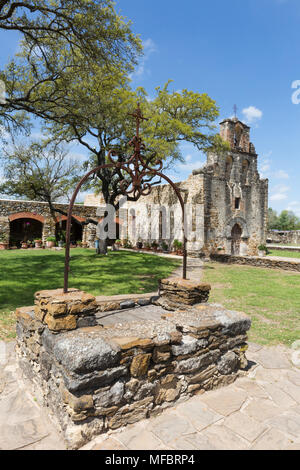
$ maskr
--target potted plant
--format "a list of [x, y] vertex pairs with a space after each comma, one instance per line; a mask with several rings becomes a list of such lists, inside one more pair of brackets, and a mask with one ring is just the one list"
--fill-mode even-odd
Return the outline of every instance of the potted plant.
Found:
[[169, 246], [168, 245], [164, 240], [161, 245], [162, 249], [164, 253], [168, 253], [169, 249]]
[[24, 239], [21, 243], [21, 248], [23, 249], [27, 249], [28, 247], [28, 242], [25, 240]]
[[267, 248], [266, 246], [262, 244], [263, 245], [258, 246], [258, 254], [261, 258], [262, 257], [266, 256], [267, 252]]
[[140, 238], [139, 238], [136, 247], [137, 245], [137, 249], [140, 250], [143, 248], [143, 244]]
[[182, 253], [182, 246], [183, 246], [182, 242], [176, 239], [175, 239], [173, 243], [174, 248], [177, 255], [181, 255]]
[[8, 249], [9, 245], [8, 236], [5, 234], [0, 234], [0, 250], [3, 250]]
[[47, 248], [51, 248], [55, 246], [56, 238], [54, 236], [50, 236], [46, 238], [46, 244]]
[[131, 240], [125, 239], [123, 243], [123, 247], [129, 249], [133, 248], [132, 247], [132, 243], [129, 241]]
[[35, 238], [34, 243], [35, 248], [41, 248], [42, 246], [42, 240], [40, 239], [36, 239]]
[[116, 240], [114, 243], [115, 249], [117, 252], [120, 248], [122, 244], [120, 239], [116, 239]]
[[151, 244], [151, 249], [152, 247], [153, 251], [157, 251], [158, 245], [159, 244], [155, 241], [154, 240]]
[[57, 237], [58, 243], [58, 247], [64, 247], [66, 239], [66, 232], [65, 230], [61, 230], [58, 234]]
[[82, 245], [82, 241], [81, 240], [77, 240], [79, 241], [76, 241], [76, 245], [79, 247], [83, 246]]

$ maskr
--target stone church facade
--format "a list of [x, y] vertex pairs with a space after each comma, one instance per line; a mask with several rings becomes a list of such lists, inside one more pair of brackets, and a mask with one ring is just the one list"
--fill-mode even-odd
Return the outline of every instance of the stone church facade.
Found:
[[[207, 162], [203, 167], [195, 171], [184, 181], [176, 184], [180, 190], [186, 206], [187, 248], [189, 253], [193, 255], [219, 253], [253, 256], [258, 254], [258, 247], [266, 242], [268, 203], [268, 180], [260, 178], [257, 167], [258, 156], [253, 145], [250, 141], [250, 128], [236, 118], [223, 120], [220, 125], [220, 135], [229, 145], [230, 149], [224, 153], [218, 154], [211, 153], [207, 155]], [[151, 244], [154, 240], [159, 243], [166, 242], [170, 247], [175, 239], [182, 240], [182, 214], [181, 207], [172, 187], [167, 184], [154, 187], [150, 195], [140, 198], [138, 202], [127, 202], [118, 214], [118, 220], [123, 238], [128, 238], [134, 246], [138, 241]], [[91, 195], [87, 197], [86, 203], [101, 205], [100, 199]]]
[[[186, 206], [187, 247], [188, 253], [194, 255], [220, 253], [240, 255], [257, 255], [258, 245], [265, 244], [266, 238], [268, 203], [268, 180], [260, 178], [257, 167], [257, 156], [254, 145], [250, 141], [250, 128], [236, 118], [223, 120], [220, 125], [220, 136], [229, 143], [229, 150], [221, 154], [208, 153], [206, 165], [191, 174], [187, 180], [177, 183]], [[141, 198], [136, 202], [126, 202], [114, 219], [119, 229], [112, 238], [127, 238], [134, 245], [139, 241], [151, 244], [154, 240], [159, 244], [166, 243], [170, 248], [175, 239], [182, 240], [182, 210], [176, 195], [171, 186], [162, 184], [154, 187], [151, 194]], [[44, 241], [48, 235], [55, 235], [57, 223], [64, 224], [66, 217], [57, 215], [57, 220], [51, 218], [47, 204], [38, 202], [0, 200], [0, 235], [6, 234], [9, 239], [17, 235], [18, 227], [23, 227], [32, 220], [32, 226]], [[74, 214], [80, 221], [87, 217], [100, 219], [104, 212], [103, 201], [99, 196], [88, 195], [84, 205], [75, 205]], [[81, 239], [93, 247], [96, 234], [95, 225], [87, 224], [82, 231], [75, 227], [73, 236], [74, 240]], [[66, 211], [67, 205], [58, 205]]]

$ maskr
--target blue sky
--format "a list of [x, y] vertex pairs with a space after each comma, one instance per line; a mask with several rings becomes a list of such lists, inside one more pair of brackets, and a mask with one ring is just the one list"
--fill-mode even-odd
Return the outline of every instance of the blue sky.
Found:
[[[259, 155], [259, 167], [263, 177], [268, 177], [270, 182], [269, 205], [278, 211], [289, 209], [300, 215], [300, 186], [299, 182], [300, 166], [300, 105], [292, 102], [293, 93], [295, 103], [300, 100], [300, 95], [292, 84], [300, 89], [300, 0], [209, 0], [188, 0], [184, 2], [177, 0], [116, 0], [116, 9], [131, 21], [134, 32], [140, 34], [144, 44], [145, 55], [133, 76], [133, 87], [143, 86], [151, 98], [156, 86], [163, 86], [168, 79], [172, 79], [171, 89], [178, 90], [186, 88], [200, 93], [204, 92], [215, 99], [220, 109], [220, 122], [223, 118], [232, 116], [234, 103], [238, 106], [238, 117], [251, 126], [251, 138]], [[182, 148], [186, 162], [169, 173], [177, 180], [185, 179], [194, 168], [198, 168], [204, 163], [205, 157], [188, 145]], [[15, 52], [17, 45], [17, 35], [9, 32], [0, 32], [0, 67]], [[80, 152], [79, 148], [73, 148], [74, 153]]]

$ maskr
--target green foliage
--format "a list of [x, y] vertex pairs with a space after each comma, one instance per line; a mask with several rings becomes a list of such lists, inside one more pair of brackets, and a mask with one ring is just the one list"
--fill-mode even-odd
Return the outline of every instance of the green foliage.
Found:
[[[128, 73], [133, 70], [141, 51], [141, 40], [131, 32], [131, 24], [115, 12], [113, 1], [109, 0], [29, 0], [25, 2], [0, 2], [0, 29], [16, 30], [22, 33], [21, 52], [7, 65], [6, 70], [0, 73], [0, 77], [6, 85], [7, 95], [6, 103], [0, 103], [0, 123], [7, 126], [12, 125], [19, 126], [23, 124], [21, 111], [29, 112], [42, 119], [46, 118], [60, 120], [65, 111], [61, 101], [69, 86], [74, 85], [72, 90], [80, 89], [80, 81], [89, 70], [102, 69], [103, 88], [117, 72]], [[69, 120], [75, 116], [70, 109], [68, 115]], [[81, 77], [77, 76], [80, 69]]]
[[292, 211], [284, 210], [278, 215], [277, 212], [270, 208], [269, 207], [268, 214], [268, 230], [279, 230], [283, 231], [296, 230], [300, 230], [300, 219]]
[[35, 142], [28, 144], [23, 144], [15, 145], [12, 149], [4, 150], [3, 154], [0, 160], [3, 166], [4, 177], [4, 181], [0, 186], [0, 193], [10, 195], [15, 195], [32, 200], [44, 201], [50, 203], [66, 196], [73, 188], [80, 176], [80, 168], [78, 164], [68, 158], [68, 154], [63, 149], [53, 144], [45, 145]]
[[178, 250], [182, 249], [183, 245], [184, 244], [180, 241], [176, 239], [173, 242], [173, 247], [177, 250]]
[[50, 236], [46, 238], [46, 241], [53, 242], [57, 241], [56, 240], [56, 238], [52, 236]]
[[[170, 90], [171, 79], [162, 87], [157, 87], [153, 99], [149, 99], [144, 88], [131, 89], [130, 74], [141, 51], [141, 40], [132, 33], [129, 23], [116, 14], [111, 1], [71, 0], [67, 2], [60, 0], [30, 0], [28, 9], [21, 12], [16, 8], [13, 21], [26, 29], [19, 53], [8, 65], [0, 76], [6, 83], [8, 101], [0, 109], [11, 117], [20, 111], [30, 113], [41, 119], [51, 142], [59, 143], [63, 141], [79, 143], [90, 151], [90, 155], [85, 164], [85, 170], [107, 163], [107, 152], [112, 148], [116, 149], [120, 161], [124, 161], [133, 151], [127, 145], [135, 134], [135, 122], [130, 115], [139, 103], [147, 120], [142, 122], [141, 131], [147, 149], [144, 156], [149, 166], [154, 165], [157, 159], [163, 160], [166, 168], [182, 160], [180, 145], [184, 141], [192, 144], [200, 151], [215, 149], [219, 151], [228, 147], [215, 132], [215, 121], [219, 114], [216, 102], [204, 93], [197, 93], [185, 89], [180, 92]], [[129, 177], [127, 173], [115, 168], [98, 171], [97, 177], [83, 188], [102, 192], [106, 203], [112, 204], [117, 208], [121, 192], [120, 183]], [[129, 200], [136, 200], [136, 196], [130, 196]], [[33, 4], [35, 9], [29, 9]]]
[[259, 245], [258, 248], [259, 251], [263, 251], [267, 252], [267, 248], [266, 245]]

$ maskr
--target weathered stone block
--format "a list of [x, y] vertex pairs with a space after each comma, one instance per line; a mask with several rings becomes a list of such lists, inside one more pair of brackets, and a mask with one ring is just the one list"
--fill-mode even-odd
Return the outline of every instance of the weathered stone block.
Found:
[[46, 314], [45, 319], [44, 317], [44, 322], [48, 327], [50, 330], [55, 331], [69, 330], [73, 330], [77, 328], [77, 324], [76, 317], [72, 315], [68, 315], [64, 317], [59, 317], [55, 318], [50, 314]]
[[97, 395], [95, 398], [95, 405], [98, 407], [103, 407], [103, 408], [114, 405], [119, 405], [122, 400], [124, 393], [124, 383], [120, 381], [118, 381], [112, 386], [105, 390], [101, 391], [98, 390]]
[[152, 354], [140, 354], [136, 356], [132, 359], [130, 370], [131, 375], [135, 377], [139, 377], [144, 375], [147, 373], [150, 361], [151, 355]]
[[90, 395], [83, 395], [79, 397], [77, 397], [71, 394], [69, 394], [68, 403], [69, 405], [76, 413], [91, 409], [94, 405], [93, 397]]
[[108, 369], [114, 367], [119, 363], [120, 349], [116, 344], [106, 341], [101, 337], [100, 330], [95, 329], [94, 334], [84, 333], [84, 329], [82, 329], [75, 333], [67, 333], [63, 335], [59, 335], [53, 347], [53, 353], [56, 360], [63, 365], [65, 369], [79, 374], [83, 374], [89, 372]]
[[234, 352], [230, 351], [221, 357], [217, 364], [217, 368], [219, 372], [223, 375], [226, 375], [230, 374], [236, 370], [238, 366], [239, 361], [237, 356]]
[[155, 363], [165, 362], [169, 360], [171, 356], [171, 351], [169, 345], [165, 345], [167, 346], [163, 346], [154, 348], [153, 354], [152, 358]]
[[183, 309], [189, 306], [204, 302], [207, 302], [211, 286], [208, 284], [196, 282], [179, 278], [172, 278], [168, 279], [164, 279], [160, 281], [160, 296], [156, 303], [169, 310]]

